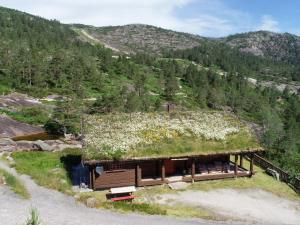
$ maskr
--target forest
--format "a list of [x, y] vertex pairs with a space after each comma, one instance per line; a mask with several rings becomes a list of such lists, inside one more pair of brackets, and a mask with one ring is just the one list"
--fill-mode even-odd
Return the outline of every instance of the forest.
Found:
[[[79, 132], [81, 113], [99, 113], [153, 111], [163, 110], [163, 105], [173, 103], [178, 110], [193, 110], [203, 108], [209, 108], [217, 110], [229, 109], [241, 118], [250, 121], [260, 124], [263, 128], [262, 143], [268, 150], [267, 157], [297, 178], [300, 174], [300, 103], [298, 94], [292, 94], [287, 90], [281, 93], [274, 89], [251, 85], [247, 81], [246, 76], [255, 77], [261, 79], [272, 76], [277, 77], [284, 77], [290, 80], [300, 80], [299, 70], [295, 66], [282, 62], [276, 62], [244, 53], [220, 43], [209, 41], [202, 45], [193, 49], [165, 52], [164, 57], [142, 53], [131, 55], [117, 54], [99, 45], [95, 45], [81, 41], [79, 36], [67, 25], [62, 24], [57, 21], [50, 21], [12, 10], [0, 8], [0, 92], [4, 93], [12, 90], [28, 94], [37, 97], [42, 97], [54, 93], [69, 97], [64, 104], [59, 103], [53, 114], [53, 120], [47, 122], [46, 127], [58, 129], [61, 125], [70, 132]], [[96, 102], [90, 103], [83, 100], [91, 97], [96, 98]], [[226, 71], [226, 75], [220, 75], [215, 68]]]

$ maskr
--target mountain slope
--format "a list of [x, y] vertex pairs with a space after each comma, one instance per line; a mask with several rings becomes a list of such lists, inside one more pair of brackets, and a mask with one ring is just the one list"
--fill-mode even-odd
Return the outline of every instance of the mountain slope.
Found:
[[282, 34], [278, 33], [263, 31], [256, 32], [252, 32], [241, 34], [232, 35], [227, 37], [222, 40], [223, 41], [231, 46], [236, 47], [242, 51], [245, 52], [251, 53], [257, 56], [260, 56], [272, 59], [278, 61], [282, 61], [294, 64], [298, 63], [300, 58], [300, 37], [298, 36], [287, 33]]
[[194, 47], [199, 45], [204, 38], [195, 35], [168, 30], [148, 25], [138, 24], [130, 24], [132, 25], [119, 26], [99, 27], [99, 28], [90, 26], [78, 25], [73, 25], [73, 29], [75, 29], [80, 34], [83, 39], [85, 39], [89, 36], [97, 40], [104, 45], [115, 50], [121, 51], [127, 53], [131, 53], [136, 52], [145, 51], [153, 53], [160, 53], [164, 49], [185, 49]]

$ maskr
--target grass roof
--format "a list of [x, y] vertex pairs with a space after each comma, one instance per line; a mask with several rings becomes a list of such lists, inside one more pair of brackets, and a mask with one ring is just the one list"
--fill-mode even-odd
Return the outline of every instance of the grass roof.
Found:
[[260, 148], [259, 143], [246, 126], [228, 114], [222, 112], [212, 111], [194, 111], [192, 112], [178, 112], [169, 114], [165, 113], [142, 113], [124, 114], [102, 115], [96, 115], [89, 117], [88, 130], [86, 137], [87, 148], [86, 151], [86, 159], [92, 159], [94, 158], [101, 159], [122, 158], [127, 159], [173, 157], [194, 155], [215, 154], [234, 152]]

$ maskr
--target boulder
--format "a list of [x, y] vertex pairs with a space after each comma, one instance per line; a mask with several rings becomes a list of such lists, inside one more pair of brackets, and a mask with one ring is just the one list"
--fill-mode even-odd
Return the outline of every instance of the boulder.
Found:
[[93, 197], [89, 197], [86, 201], [86, 203], [87, 207], [91, 208], [95, 208], [95, 207], [99, 206], [100, 203], [98, 199], [97, 201], [97, 199]]
[[30, 141], [18, 141], [16, 142], [17, 146], [17, 149], [21, 151], [24, 150], [33, 150], [38, 148], [34, 145], [34, 142]]
[[11, 152], [17, 149], [17, 146], [16, 141], [15, 143], [12, 139], [8, 138], [4, 138], [0, 139], [0, 152]]
[[43, 141], [39, 140], [37, 141], [35, 141], [33, 145], [39, 150], [46, 151], [54, 151], [55, 149], [55, 147], [48, 144]]

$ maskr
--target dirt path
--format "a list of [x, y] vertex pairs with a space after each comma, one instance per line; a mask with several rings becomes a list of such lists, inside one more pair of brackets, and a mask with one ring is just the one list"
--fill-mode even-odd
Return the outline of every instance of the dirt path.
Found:
[[13, 225], [24, 224], [29, 214], [32, 207], [37, 209], [44, 225], [100, 225], [104, 224], [111, 225], [151, 225], [155, 224], [162, 225], [168, 224], [173, 225], [215, 225], [220, 224], [227, 225], [232, 224], [236, 225], [242, 223], [228, 223], [215, 222], [197, 219], [192, 220], [186, 219], [179, 219], [160, 216], [150, 216], [134, 214], [121, 214], [108, 211], [88, 208], [82, 204], [76, 203], [73, 197], [70, 197], [56, 191], [44, 188], [37, 185], [27, 176], [23, 175], [19, 176], [14, 169], [7, 167], [4, 163], [0, 161], [0, 167], [19, 177], [26, 186], [31, 195], [31, 200], [25, 200], [21, 199], [13, 193], [6, 187], [0, 187], [0, 225]]
[[187, 191], [176, 194], [170, 194], [160, 195], [158, 202], [162, 204], [175, 204], [179, 202], [181, 204], [186, 204], [205, 207], [211, 210], [213, 210], [222, 215], [243, 219], [251, 219], [252, 217], [253, 222], [259, 222], [263, 224], [275, 224], [281, 225], [285, 224], [294, 225], [300, 225], [300, 203], [281, 198], [264, 191], [256, 189], [240, 190], [224, 189], [206, 192], [200, 191]]

